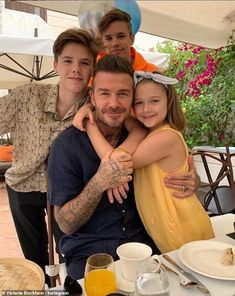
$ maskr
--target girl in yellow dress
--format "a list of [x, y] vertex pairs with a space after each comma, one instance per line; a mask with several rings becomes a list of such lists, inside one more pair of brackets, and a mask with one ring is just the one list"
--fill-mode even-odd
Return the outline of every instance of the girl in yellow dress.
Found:
[[[168, 252], [177, 249], [187, 242], [198, 240], [203, 240], [213, 238], [214, 234], [210, 220], [206, 212], [195, 194], [187, 198], [177, 198], [172, 194], [173, 190], [166, 187], [164, 179], [167, 174], [185, 173], [189, 170], [187, 161], [188, 153], [188, 148], [181, 133], [185, 126], [184, 116], [174, 88], [172, 84], [178, 83], [176, 79], [169, 78], [161, 74], [148, 72], [135, 72], [135, 95], [133, 107], [136, 118], [148, 129], [148, 135], [140, 142], [135, 150], [132, 154], [133, 160], [133, 165], [135, 169], [134, 176], [134, 186], [136, 203], [139, 214], [146, 229], [162, 253]], [[88, 123], [87, 128], [88, 134], [96, 150], [100, 150], [105, 140], [96, 130], [94, 133], [94, 125]], [[125, 151], [128, 146], [127, 142], [124, 142], [119, 150]], [[128, 119], [126, 125], [128, 131]]]
[[163, 180], [166, 174], [188, 172], [188, 166], [187, 158], [188, 154], [188, 148], [181, 133], [185, 126], [184, 116], [172, 84], [178, 81], [158, 74], [139, 72], [135, 72], [135, 91], [134, 110], [137, 119], [145, 125], [149, 130], [147, 137], [139, 144], [133, 155], [133, 159], [135, 171], [134, 178], [134, 185], [137, 208], [143, 223], [158, 247], [163, 252], [167, 252], [178, 248], [187, 242], [212, 238], [214, 235], [210, 219], [195, 194], [188, 198], [181, 199], [175, 198], [172, 194], [172, 190], [166, 187]]

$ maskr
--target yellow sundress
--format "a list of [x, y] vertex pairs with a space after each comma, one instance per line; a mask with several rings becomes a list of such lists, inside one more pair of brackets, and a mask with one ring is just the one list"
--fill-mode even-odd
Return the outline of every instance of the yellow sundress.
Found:
[[[187, 198], [177, 198], [172, 195], [173, 190], [166, 187], [164, 183], [164, 178], [168, 173], [165, 172], [159, 167], [157, 161], [151, 165], [141, 168], [135, 170], [134, 177], [135, 198], [138, 211], [144, 225], [147, 231], [152, 238], [159, 249], [163, 253], [177, 249], [187, 242], [198, 240], [210, 239], [214, 237], [213, 229], [209, 217], [195, 194]], [[188, 156], [188, 149], [181, 133], [173, 129], [168, 124], [151, 132], [148, 136], [163, 130], [169, 130], [176, 133], [180, 138], [184, 145], [185, 149], [185, 155]], [[181, 167], [171, 173], [181, 173], [188, 172], [188, 167], [187, 156]]]

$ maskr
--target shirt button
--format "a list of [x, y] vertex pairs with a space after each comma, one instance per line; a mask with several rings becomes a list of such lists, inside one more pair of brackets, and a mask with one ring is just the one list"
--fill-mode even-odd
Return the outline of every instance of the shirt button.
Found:
[[126, 231], [126, 229], [127, 228], [123, 227], [123, 231]]
[[122, 213], [126, 213], [126, 212], [123, 208]]

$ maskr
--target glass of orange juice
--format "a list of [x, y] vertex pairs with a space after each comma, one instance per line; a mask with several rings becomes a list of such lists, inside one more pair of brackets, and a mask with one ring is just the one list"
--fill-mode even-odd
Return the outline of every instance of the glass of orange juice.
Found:
[[116, 291], [117, 286], [116, 282], [116, 278], [114, 268], [114, 263], [113, 258], [109, 254], [103, 253], [99, 253], [91, 256], [87, 259], [85, 270], [84, 283], [85, 289], [87, 296], [103, 296]]

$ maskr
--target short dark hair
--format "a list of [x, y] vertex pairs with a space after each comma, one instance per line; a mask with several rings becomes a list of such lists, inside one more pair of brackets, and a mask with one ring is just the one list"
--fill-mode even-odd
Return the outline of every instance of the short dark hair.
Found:
[[133, 33], [132, 29], [131, 20], [131, 16], [127, 13], [117, 8], [116, 8], [109, 11], [102, 17], [100, 23], [99, 21], [98, 27], [100, 35], [104, 34], [103, 33], [110, 25], [111, 24], [116, 21], [122, 21], [126, 23], [128, 27], [130, 35], [131, 34]]
[[92, 85], [93, 87], [94, 79], [98, 72], [117, 73], [124, 74], [128, 74], [133, 80], [133, 76], [134, 72], [132, 66], [128, 60], [126, 59], [118, 56], [110, 55], [107, 54], [97, 62], [94, 68]]
[[91, 32], [87, 32], [87, 31], [76, 28], [71, 28], [62, 32], [56, 39], [53, 46], [53, 52], [55, 61], [58, 61], [58, 57], [61, 53], [62, 52], [64, 47], [69, 43], [74, 43], [81, 44], [87, 48], [91, 53], [93, 57], [93, 61], [95, 65], [96, 59], [98, 54], [101, 49], [101, 42], [99, 38], [95, 37], [95, 35]]

